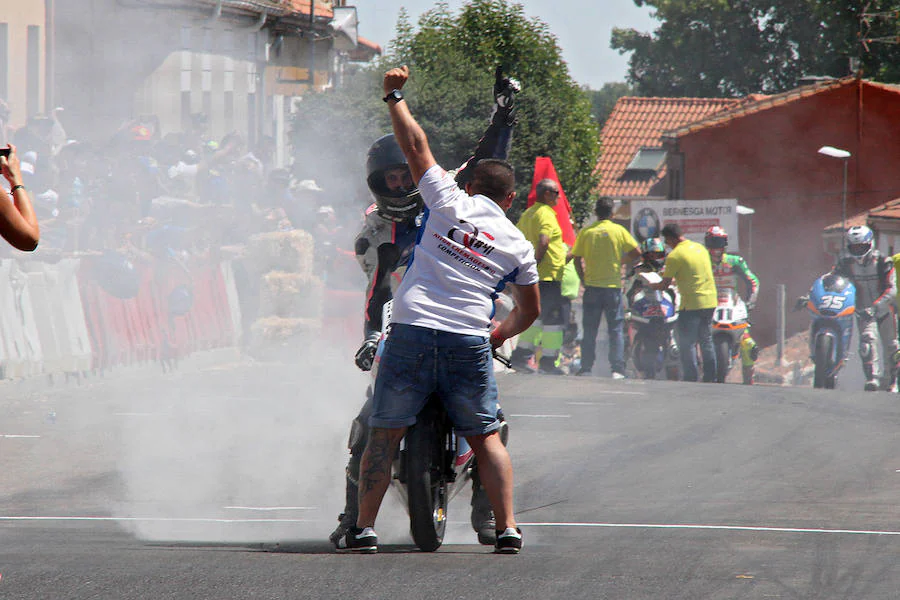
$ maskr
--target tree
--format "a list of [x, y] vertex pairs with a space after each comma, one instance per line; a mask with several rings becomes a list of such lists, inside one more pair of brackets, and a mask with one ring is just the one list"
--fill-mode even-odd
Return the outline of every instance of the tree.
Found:
[[[870, 77], [896, 77], [898, 73], [896, 48], [883, 47], [864, 53], [858, 42], [864, 3], [842, 0], [634, 0], [637, 5], [655, 8], [655, 16], [662, 24], [651, 34], [629, 29], [614, 29], [610, 45], [622, 53], [631, 52], [628, 81], [636, 87], [640, 95], [726, 97], [741, 96], [754, 93], [776, 93], [796, 87], [804, 75], [823, 75], [837, 77], [850, 75], [850, 58], [861, 57], [864, 74]], [[898, 0], [874, 0], [868, 4], [870, 12], [898, 6]]]
[[619, 98], [635, 95], [634, 89], [626, 83], [615, 82], [604, 84], [600, 90], [593, 90], [589, 88], [584, 88], [592, 107], [592, 116], [602, 128], [612, 111]]
[[[590, 115], [590, 103], [569, 74], [556, 39], [542, 21], [525, 17], [523, 6], [502, 0], [471, 0], [455, 16], [443, 2], [421, 16], [417, 28], [412, 27], [405, 13], [401, 13], [397, 37], [391, 42], [387, 54], [378, 64], [357, 74], [347, 90], [310, 95], [300, 105], [307, 108], [295, 121], [295, 147], [307, 145], [317, 138], [310, 132], [328, 129], [330, 138], [340, 137], [344, 146], [365, 136], [369, 144], [381, 133], [391, 131], [386, 110], [380, 100], [382, 75], [389, 66], [408, 64], [412, 74], [405, 91], [411, 110], [427, 133], [437, 161], [448, 168], [456, 167], [470, 155], [487, 124], [493, 101], [493, 76], [496, 65], [502, 64], [506, 73], [521, 80], [524, 89], [517, 97], [519, 112], [510, 160], [516, 168], [518, 198], [512, 217], [523, 208], [530, 188], [536, 156], [551, 156], [577, 216], [589, 212], [596, 180], [593, 172], [599, 153], [598, 127]], [[343, 149], [344, 160], [360, 154], [358, 150]]]

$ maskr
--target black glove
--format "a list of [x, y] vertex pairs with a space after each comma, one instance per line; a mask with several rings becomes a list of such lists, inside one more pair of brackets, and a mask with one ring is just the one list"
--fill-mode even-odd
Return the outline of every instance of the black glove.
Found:
[[372, 332], [366, 339], [357, 351], [355, 357], [355, 365], [363, 371], [370, 371], [373, 365], [380, 337], [380, 332]]
[[759, 358], [760, 350], [758, 346], [754, 346], [750, 351], [750, 357], [752, 361], [756, 362]]
[[494, 94], [496, 106], [495, 111], [495, 115], [503, 119], [506, 125], [511, 126], [515, 124], [516, 118], [515, 94], [521, 90], [521, 84], [515, 79], [503, 76], [502, 67], [498, 65], [495, 72]]
[[871, 306], [866, 308], [861, 311], [866, 318], [870, 319], [874, 319], [876, 315], [876, 308], [873, 306]]
[[800, 311], [805, 307], [809, 300], [809, 296], [802, 296], [798, 297], [794, 304], [793, 311]]

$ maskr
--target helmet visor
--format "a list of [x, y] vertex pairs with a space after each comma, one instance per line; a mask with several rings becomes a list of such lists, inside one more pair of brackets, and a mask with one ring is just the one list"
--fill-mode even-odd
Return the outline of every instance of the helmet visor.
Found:
[[864, 242], [862, 243], [852, 243], [848, 245], [848, 250], [851, 255], [855, 257], [862, 257], [866, 255], [871, 249], [871, 242]]
[[727, 237], [715, 236], [708, 236], [705, 241], [706, 241], [706, 247], [709, 249], [724, 249], [727, 247], [728, 243]]

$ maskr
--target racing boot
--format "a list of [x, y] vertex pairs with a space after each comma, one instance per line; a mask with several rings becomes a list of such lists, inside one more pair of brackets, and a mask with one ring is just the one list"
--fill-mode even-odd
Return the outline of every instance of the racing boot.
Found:
[[481, 484], [476, 463], [472, 470], [472, 478], [471, 523], [474, 530], [477, 534], [478, 542], [483, 545], [495, 545], [496, 541], [496, 523], [487, 494]]
[[334, 544], [336, 548], [340, 548], [340, 544], [349, 529], [356, 526], [358, 514], [358, 479], [360, 462], [361, 456], [351, 456], [346, 469], [346, 498], [344, 511], [338, 516], [339, 524], [329, 537], [329, 540]]

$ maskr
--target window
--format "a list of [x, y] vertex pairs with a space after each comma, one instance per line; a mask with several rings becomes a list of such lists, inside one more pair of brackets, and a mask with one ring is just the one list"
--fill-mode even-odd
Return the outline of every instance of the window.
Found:
[[626, 175], [630, 172], [643, 173], [650, 172], [654, 173], [658, 171], [663, 164], [666, 158], [666, 150], [659, 148], [640, 148], [637, 152], [629, 164], [626, 168]]

